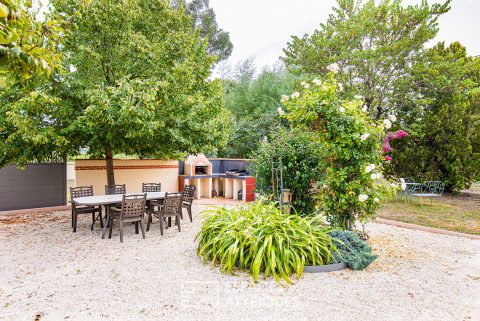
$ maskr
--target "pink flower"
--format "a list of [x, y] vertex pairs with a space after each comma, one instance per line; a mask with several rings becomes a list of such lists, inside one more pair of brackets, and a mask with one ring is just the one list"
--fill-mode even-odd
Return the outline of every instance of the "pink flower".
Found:
[[409, 135], [408, 134], [408, 133], [402, 130], [400, 130], [396, 132], [396, 138], [398, 139], [403, 138]]
[[383, 146], [382, 144], [382, 149], [385, 153], [393, 151], [393, 149], [390, 145], [388, 141], [384, 141]]
[[392, 157], [388, 155], [387, 155], [384, 157], [385, 161], [391, 161], [392, 159]]
[[396, 138], [396, 134], [392, 133], [393, 132], [388, 132], [386, 137], [388, 140], [389, 141], [390, 141]]

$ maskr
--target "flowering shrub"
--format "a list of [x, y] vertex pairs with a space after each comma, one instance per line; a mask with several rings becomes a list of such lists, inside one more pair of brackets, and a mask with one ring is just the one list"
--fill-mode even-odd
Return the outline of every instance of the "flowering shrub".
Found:
[[[334, 74], [338, 69], [334, 64], [329, 68], [330, 72], [324, 82], [316, 79], [310, 83], [302, 82], [302, 92], [296, 92], [290, 96], [284, 96], [282, 100], [287, 112], [284, 116], [288, 119], [294, 128], [302, 128], [311, 132], [315, 135], [317, 140], [323, 144], [326, 155], [319, 166], [326, 169], [326, 176], [316, 184], [317, 197], [322, 211], [332, 225], [350, 229], [356, 218], [363, 222], [374, 216], [380, 200], [392, 187], [382, 176], [382, 165], [385, 160], [383, 154], [381, 137], [385, 135], [384, 130], [390, 128], [395, 119], [393, 115], [382, 121], [373, 121], [365, 111], [363, 98], [358, 96], [351, 100], [340, 100], [336, 94], [344, 88], [335, 80]], [[397, 136], [405, 135], [397, 132]]]

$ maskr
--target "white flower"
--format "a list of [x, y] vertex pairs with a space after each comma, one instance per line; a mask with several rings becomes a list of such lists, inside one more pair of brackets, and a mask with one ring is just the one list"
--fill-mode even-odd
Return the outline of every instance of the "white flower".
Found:
[[317, 85], [321, 85], [321, 81], [318, 79], [314, 79], [312, 82], [316, 85], [319, 86]]
[[405, 182], [404, 178], [400, 178], [400, 181], [403, 185]]
[[325, 85], [323, 85], [322, 88], [323, 91], [325, 91], [329, 88]]
[[378, 203], [379, 201], [379, 199], [378, 198], [374, 198], [374, 202]]
[[338, 83], [338, 89], [341, 93], [342, 92], [344, 88], [343, 87], [342, 83]]
[[381, 173], [377, 173], [377, 179], [381, 179], [382, 178], [382, 174]]
[[386, 129], [388, 129], [392, 127], [392, 124], [390, 120], [388, 119], [384, 119], [384, 122], [383, 120]]
[[374, 164], [369, 164], [371, 165], [367, 165], [365, 170], [366, 172], [367, 173], [368, 173], [374, 170], [376, 167]]
[[304, 81], [302, 81], [301, 84], [303, 86], [307, 83]]
[[338, 74], [339, 69], [339, 65], [337, 63], [334, 63], [330, 64], [327, 68], [327, 70], [336, 74], [337, 72]]
[[310, 86], [310, 84], [306, 83], [302, 86], [306, 89], [308, 89]]
[[363, 100], [364, 98], [364, 97], [360, 95], [356, 95], [355, 94], [354, 99], [359, 100]]
[[282, 95], [281, 100], [282, 103], [286, 103], [284, 102], [288, 101], [289, 97], [290, 96], [284, 95]]
[[366, 201], [368, 199], [368, 195], [362, 194], [361, 193], [358, 197], [359, 201], [362, 202]]
[[343, 113], [345, 112], [345, 108], [344, 107], [340, 107], [339, 110], [342, 114]]
[[76, 73], [77, 69], [74, 65], [71, 64], [69, 68], [70, 72], [74, 73], [75, 71]]
[[368, 110], [368, 108], [366, 105], [362, 107], [362, 111], [365, 112], [369, 111]]
[[377, 174], [375, 173], [373, 173], [370, 175], [372, 180], [375, 180], [377, 178]]
[[360, 138], [363, 142], [364, 141], [371, 135], [369, 133], [365, 133], [361, 135]]
[[404, 190], [405, 190], [407, 186], [406, 183], [402, 183], [401, 185], [401, 189]]
[[397, 119], [395, 115], [394, 114], [390, 114], [392, 115], [389, 115], [389, 119], [391, 122], [395, 122]]
[[298, 92], [294, 92], [291, 96], [292, 98], [296, 98], [300, 97], [300, 93]]
[[285, 114], [282, 108], [280, 107], [277, 108], [277, 113], [280, 115], [284, 115]]

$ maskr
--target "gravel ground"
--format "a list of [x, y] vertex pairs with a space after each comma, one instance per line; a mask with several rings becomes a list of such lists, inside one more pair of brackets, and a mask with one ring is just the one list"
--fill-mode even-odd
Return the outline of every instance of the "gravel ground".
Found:
[[124, 235], [124, 243], [120, 244], [117, 229], [111, 240], [101, 240], [98, 226], [91, 232], [88, 226], [88, 215], [81, 219], [77, 233], [73, 234], [70, 229], [70, 212], [59, 212], [31, 217], [0, 218], [0, 320], [33, 320], [37, 314], [44, 320], [236, 320], [402, 320], [480, 320], [480, 241], [404, 229], [385, 225], [370, 223], [367, 228], [374, 251], [380, 255], [379, 259], [364, 271], [343, 271], [319, 274], [306, 274], [291, 287], [281, 287], [271, 278], [252, 285], [249, 275], [230, 276], [220, 273], [217, 269], [200, 263], [196, 256], [194, 238], [199, 228], [201, 219], [198, 213], [204, 206], [197, 206], [193, 224], [183, 219], [182, 232], [169, 228], [164, 236], [160, 236], [158, 223], [154, 224], [144, 241], [131, 227]]

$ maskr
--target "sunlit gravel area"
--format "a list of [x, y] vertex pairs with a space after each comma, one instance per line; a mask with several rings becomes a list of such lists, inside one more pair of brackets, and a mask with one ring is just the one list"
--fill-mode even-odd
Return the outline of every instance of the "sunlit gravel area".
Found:
[[118, 227], [114, 231], [112, 239], [101, 239], [99, 225], [91, 232], [88, 214], [81, 218], [77, 233], [71, 233], [69, 212], [57, 212], [33, 216], [0, 217], [0, 320], [34, 320], [37, 314], [41, 320], [231, 320], [239, 321], [292, 320], [480, 320], [480, 241], [435, 234], [372, 223], [367, 226], [372, 246], [380, 258], [364, 271], [345, 270], [337, 272], [305, 275], [292, 286], [282, 287], [270, 278], [253, 285], [247, 273], [233, 276], [220, 273], [218, 269], [202, 264], [197, 257], [194, 238], [200, 227], [202, 206], [196, 205], [193, 223], [183, 219], [181, 233], [175, 228], [167, 229], [164, 236], [160, 235], [158, 221], [154, 224], [144, 239], [134, 233], [134, 227], [127, 227], [123, 245], [119, 241]]

